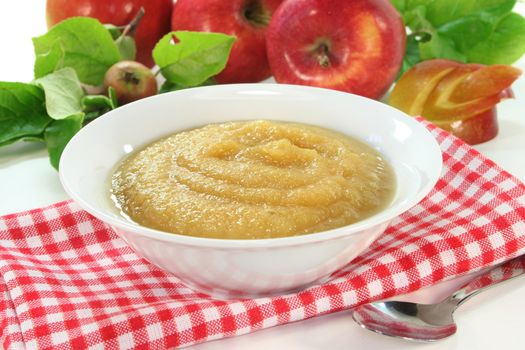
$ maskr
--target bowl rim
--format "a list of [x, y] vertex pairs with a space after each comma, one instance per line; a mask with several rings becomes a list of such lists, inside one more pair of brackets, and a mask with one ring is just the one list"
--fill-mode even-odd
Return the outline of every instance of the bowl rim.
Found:
[[[442, 153], [437, 141], [432, 135], [430, 131], [412, 117], [393, 107], [381, 102], [361, 96], [340, 91], [322, 88], [298, 85], [264, 83], [236, 84], [219, 85], [191, 88], [157, 95], [133, 102], [119, 108], [131, 108], [142, 101], [158, 98], [165, 98], [170, 95], [184, 93], [190, 93], [190, 91], [216, 89], [221, 90], [251, 88], [284, 92], [288, 89], [308, 90], [310, 92], [317, 90], [324, 93], [336, 95], [351, 95], [355, 98], [364, 100], [368, 103], [379, 104], [384, 108], [390, 109], [397, 114], [407, 116], [402, 120], [412, 128], [418, 129], [428, 136], [430, 148], [425, 151], [437, 156], [436, 170], [423, 186], [418, 190], [414, 196], [409, 198], [399, 205], [389, 207], [369, 217], [354, 223], [328, 230], [300, 235], [283, 237], [256, 239], [229, 239], [198, 237], [158, 230], [122, 219], [118, 220], [85, 200], [69, 187], [68, 181], [64, 173], [63, 168], [59, 168], [59, 175], [60, 181], [65, 191], [82, 209], [110, 226], [160, 241], [171, 242], [187, 246], [210, 247], [226, 249], [251, 249], [292, 246], [308, 244], [335, 239], [360, 233], [380, 225], [389, 223], [393, 219], [419, 203], [434, 187], [440, 177], [443, 164]], [[93, 127], [101, 118], [112, 118], [113, 110], [96, 119], [78, 132], [66, 146], [61, 156], [65, 157], [77, 137], [82, 134], [85, 129]]]

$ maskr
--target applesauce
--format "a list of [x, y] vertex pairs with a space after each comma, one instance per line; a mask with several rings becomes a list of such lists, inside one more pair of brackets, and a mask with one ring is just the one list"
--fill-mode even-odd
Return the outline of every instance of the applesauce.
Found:
[[367, 144], [335, 131], [304, 124], [259, 120], [206, 125], [202, 127], [177, 133], [159, 140], [125, 158], [117, 167], [111, 179], [111, 192], [113, 200], [122, 213], [139, 224], [164, 231], [201, 237], [232, 239], [258, 239], [299, 235], [327, 230], [350, 224], [368, 217], [388, 205], [393, 196], [396, 181], [393, 171], [380, 154]]

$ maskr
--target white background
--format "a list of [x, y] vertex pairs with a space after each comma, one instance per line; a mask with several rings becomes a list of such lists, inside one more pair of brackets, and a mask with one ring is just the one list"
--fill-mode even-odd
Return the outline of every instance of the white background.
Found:
[[[468, 302], [457, 313], [458, 333], [452, 337], [437, 343], [429, 344], [412, 343], [375, 334], [359, 328], [345, 311], [308, 320], [257, 332], [249, 335], [197, 345], [194, 349], [206, 350], [215, 349], [345, 349], [423, 349], [427, 350], [472, 349], [525, 349], [525, 279], [518, 279], [490, 290]], [[49, 164], [46, 151], [41, 145], [20, 143], [0, 149], [0, 215], [42, 206], [68, 198], [62, 189], [57, 174]], [[28, 82], [33, 78], [32, 68], [34, 60], [31, 37], [45, 33], [45, 0], [24, 0], [12, 1], [2, 0], [0, 4], [0, 80]], [[503, 102], [498, 108], [500, 124], [500, 133], [496, 139], [475, 147], [480, 151], [525, 182], [525, 77], [521, 77], [514, 85], [516, 99]], [[439, 299], [449, 291], [469, 278], [465, 277], [406, 296], [401, 299], [432, 302]], [[525, 71], [525, 57], [514, 65]], [[525, 4], [520, 3], [515, 10], [525, 15]]]

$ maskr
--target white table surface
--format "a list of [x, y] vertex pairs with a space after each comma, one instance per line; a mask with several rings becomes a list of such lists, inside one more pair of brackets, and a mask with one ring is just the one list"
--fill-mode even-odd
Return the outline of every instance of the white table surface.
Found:
[[[348, 312], [342, 312], [265, 330], [243, 336], [201, 344], [192, 348], [198, 350], [225, 349], [235, 350], [240, 349], [361, 349], [365, 350], [388, 349], [463, 350], [521, 349], [525, 349], [525, 279], [517, 279], [483, 293], [465, 304], [456, 314], [459, 332], [451, 338], [432, 344], [412, 343], [379, 335], [362, 329], [353, 322]], [[45, 149], [41, 145], [19, 143], [0, 149], [0, 215], [43, 206], [69, 198], [61, 187], [57, 173], [49, 164]], [[31, 37], [45, 33], [45, 1], [41, 0], [0, 1], [0, 80], [28, 82], [33, 78], [32, 68], [34, 60]], [[500, 133], [496, 139], [475, 147], [481, 152], [525, 182], [525, 75], [514, 84], [516, 99], [503, 102], [498, 108], [500, 124]], [[437, 300], [471, 277], [467, 276], [401, 297], [406, 300], [430, 302]], [[525, 3], [519, 3], [515, 9], [525, 15]], [[525, 71], [525, 57], [514, 65]]]

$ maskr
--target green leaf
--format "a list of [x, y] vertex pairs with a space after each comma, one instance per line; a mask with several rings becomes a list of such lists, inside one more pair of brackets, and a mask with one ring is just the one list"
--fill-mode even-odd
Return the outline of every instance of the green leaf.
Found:
[[498, 18], [510, 12], [516, 3], [516, 0], [434, 0], [428, 1], [427, 10], [427, 17], [436, 28], [447, 23], [475, 13], [484, 13], [488, 16]]
[[397, 10], [401, 15], [405, 24], [411, 28], [419, 30], [426, 26], [421, 26], [421, 20], [426, 21], [426, 5], [432, 0], [392, 0], [392, 3]]
[[83, 125], [85, 125], [89, 122], [95, 119], [108, 112], [110, 110], [106, 110], [100, 109], [102, 110], [98, 110], [87, 112], [86, 112], [84, 116], [84, 120]]
[[105, 28], [110, 34], [113, 40], [115, 40], [119, 38], [121, 36], [122, 32], [121, 28], [112, 24], [103, 24], [103, 25]]
[[111, 104], [111, 108], [114, 109], [118, 107], [119, 106], [118, 101], [117, 94], [116, 96], [116, 91], [112, 86], [108, 87], [108, 94]]
[[34, 70], [37, 79], [55, 70], [65, 67], [70, 67], [75, 70], [81, 82], [96, 86], [102, 84], [105, 73], [109, 67], [120, 60], [120, 53], [109, 32], [100, 22], [94, 19], [85, 17], [75, 17], [63, 21], [53, 27], [44, 35], [33, 38], [33, 42], [36, 58]]
[[447, 38], [454, 42], [456, 49], [461, 52], [465, 52], [477, 44], [487, 39], [491, 34], [494, 29], [494, 24], [491, 18], [485, 19], [486, 16], [482, 15], [471, 15], [446, 24], [439, 28], [438, 33], [442, 36]]
[[115, 42], [119, 50], [122, 60], [135, 60], [136, 54], [136, 46], [134, 38], [129, 36], [123, 36], [118, 38]]
[[87, 95], [82, 100], [82, 106], [84, 113], [85, 111], [84, 123], [93, 120], [115, 108], [112, 100], [106, 96], [102, 95]]
[[466, 62], [466, 57], [460, 52], [455, 48], [454, 42], [450, 39], [445, 37], [437, 32], [433, 32], [429, 41], [420, 43], [419, 45], [421, 60], [427, 60], [437, 58], [444, 58], [461, 62]]
[[[517, 0], [392, 0], [393, 4], [403, 17], [412, 34], [417, 35], [426, 35], [430, 39], [419, 43], [420, 57], [423, 60], [438, 58], [445, 58], [463, 62], [472, 62], [490, 64], [511, 64], [522, 56], [525, 52], [525, 43], [524, 34], [525, 28], [524, 19], [519, 15], [511, 12]], [[405, 69], [411, 59], [407, 58], [404, 63]]]
[[398, 12], [402, 14], [406, 9], [407, 4], [407, 0], [391, 0], [392, 5], [395, 7]]
[[85, 112], [89, 112], [102, 109], [113, 109], [113, 102], [107, 97], [103, 95], [88, 95], [83, 98], [81, 102], [82, 104], [82, 110]]
[[525, 18], [516, 13], [510, 13], [499, 21], [494, 30], [487, 39], [479, 43], [467, 51], [466, 54], [469, 62], [474, 62], [486, 64], [511, 64], [520, 58], [525, 52]]
[[0, 146], [8, 144], [29, 137], [37, 137], [42, 134], [46, 126], [52, 121], [46, 113], [45, 104], [45, 98], [43, 90], [37, 86], [31, 84], [0, 82]]
[[186, 88], [185, 86], [182, 86], [178, 84], [170, 82], [171, 81], [165, 81], [161, 86], [159, 90], [159, 94], [160, 94], [168, 92], [180, 90]]
[[405, 14], [404, 19], [405, 23], [416, 32], [429, 31], [433, 31], [434, 29], [433, 25], [427, 20], [426, 15], [426, 7], [422, 6], [417, 6]]
[[[159, 90], [159, 93], [163, 93], [168, 92], [175, 91], [183, 89], [188, 88], [187, 86], [183, 86], [178, 84], [167, 81], [165, 81]], [[212, 78], [208, 79], [197, 86], [204, 86], [215, 85], [216, 81]]]
[[36, 56], [34, 69], [34, 73], [36, 78], [45, 76], [64, 66], [64, 51], [61, 45], [57, 45], [59, 44], [53, 46], [46, 52]]
[[416, 36], [412, 34], [407, 36], [406, 46], [406, 50], [401, 69], [398, 74], [398, 78], [400, 77], [409, 69], [414, 65], [421, 61], [419, 47], [419, 43], [416, 39]]
[[84, 117], [83, 112], [60, 120], [55, 120], [45, 129], [44, 136], [50, 159], [51, 166], [58, 170], [60, 157], [65, 147], [72, 137], [81, 129]]
[[80, 113], [82, 111], [81, 100], [84, 96], [84, 92], [76, 74], [72, 68], [66, 67], [45, 76], [39, 79], [35, 80], [35, 84], [39, 86], [44, 90], [47, 113], [52, 119], [62, 119], [74, 114]]
[[[235, 37], [224, 34], [182, 31], [176, 31], [166, 35], [158, 42], [153, 51], [153, 57], [156, 63], [161, 69], [163, 76], [169, 81], [173, 83], [188, 87], [193, 86], [197, 86], [223, 70], [227, 62]], [[175, 43], [171, 42], [175, 37]]]
[[413, 10], [415, 8], [421, 6], [427, 6], [429, 2], [433, 1], [431, 0], [391, 0], [391, 2], [398, 12], [403, 15], [408, 12]]
[[0, 142], [0, 147], [6, 146], [13, 143], [21, 141], [30, 141], [28, 142], [35, 141], [44, 141], [42, 135], [37, 135], [35, 136], [24, 136], [17, 138], [11, 139], [4, 142]]

